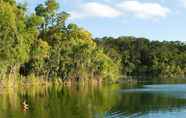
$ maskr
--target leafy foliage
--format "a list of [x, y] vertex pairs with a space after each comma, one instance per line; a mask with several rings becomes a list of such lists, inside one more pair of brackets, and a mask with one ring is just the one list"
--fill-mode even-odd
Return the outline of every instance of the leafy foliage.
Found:
[[39, 76], [43, 76], [49, 79], [59, 78], [63, 80], [75, 80], [96, 79], [100, 80], [103, 79], [109, 79], [111, 80], [116, 79], [119, 74], [119, 69], [109, 57], [103, 53], [103, 51], [97, 47], [95, 42], [92, 38], [90, 33], [84, 29], [79, 27], [75, 24], [70, 24], [66, 25], [65, 22], [69, 15], [68, 13], [64, 12], [57, 12], [58, 6], [59, 6], [55, 0], [49, 0], [43, 4], [38, 5], [35, 10], [36, 14], [31, 16], [28, 20], [28, 27], [34, 27], [38, 28], [39, 33], [36, 40], [33, 43], [31, 48], [30, 57], [29, 61], [24, 64], [22, 69], [25, 75], [32, 74]]
[[[165, 41], [161, 42], [157, 41], [148, 41], [150, 40], [144, 38], [126, 37], [113, 38], [111, 37], [105, 37], [100, 39], [98, 37], [96, 40], [100, 47], [104, 47], [105, 48], [105, 52], [111, 57], [114, 55], [120, 55], [121, 62], [122, 69], [122, 73], [125, 75], [152, 75], [164, 77], [173, 77], [182, 76], [186, 75], [186, 70], [185, 72], [186, 66], [186, 44], [178, 41], [174, 42], [169, 42]], [[115, 49], [115, 52], [111, 51]]]
[[16, 76], [18, 73], [23, 76], [28, 76], [33, 75], [49, 79], [60, 79], [64, 81], [73, 80], [77, 81], [90, 79], [101, 80], [116, 80], [121, 74], [127, 75], [150, 74], [167, 75], [165, 76], [172, 77], [178, 75], [186, 75], [186, 44], [179, 42], [167, 42], [149, 41], [149, 39], [129, 37], [121, 37], [117, 38], [107, 37], [100, 39], [93, 40], [91, 33], [75, 24], [65, 24], [70, 14], [64, 11], [58, 12], [59, 5], [56, 0], [48, 0], [44, 3], [39, 5], [35, 8], [35, 12], [29, 15], [27, 14], [25, 5], [18, 4], [13, 0], [0, 0], [0, 72], [4, 75], [14, 74]]

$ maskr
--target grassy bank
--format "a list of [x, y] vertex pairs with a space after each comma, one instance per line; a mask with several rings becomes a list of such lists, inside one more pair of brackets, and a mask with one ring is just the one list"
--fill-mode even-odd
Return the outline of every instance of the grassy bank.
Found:
[[47, 79], [43, 77], [36, 77], [35, 75], [31, 75], [26, 77], [11, 75], [5, 75], [7, 76], [2, 76], [5, 78], [1, 78], [0, 81], [0, 88], [15, 88], [13, 89], [19, 88], [33, 86], [47, 86], [45, 87], [50, 86], [74, 86], [79, 85], [83, 86], [87, 85], [91, 85], [95, 86], [104, 84], [113, 83], [114, 83], [113, 81], [107, 82], [109, 81], [103, 81], [99, 79], [85, 79], [77, 81], [75, 80], [69, 80], [63, 81], [60, 79]]

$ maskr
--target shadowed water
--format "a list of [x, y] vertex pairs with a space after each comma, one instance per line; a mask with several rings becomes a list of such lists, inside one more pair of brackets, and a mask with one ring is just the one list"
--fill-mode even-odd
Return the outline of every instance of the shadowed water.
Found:
[[[0, 118], [174, 118], [186, 116], [186, 84], [155, 84], [147, 85], [143, 84], [137, 85], [126, 85], [118, 84], [116, 85], [112, 85], [84, 86], [78, 85], [70, 87], [61, 86], [49, 87], [27, 87], [16, 89], [11, 88], [7, 89], [0, 89]], [[27, 108], [27, 104], [29, 109], [24, 109]]]

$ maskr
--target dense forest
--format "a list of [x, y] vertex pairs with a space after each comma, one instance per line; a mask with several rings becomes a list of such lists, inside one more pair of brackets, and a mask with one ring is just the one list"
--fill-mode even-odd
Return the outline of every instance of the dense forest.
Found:
[[111, 38], [113, 37], [93, 38], [90, 32], [74, 24], [67, 24], [66, 22], [70, 15], [66, 11], [59, 12], [59, 5], [56, 0], [48, 0], [44, 3], [38, 5], [33, 13], [28, 13], [25, 5], [16, 3], [14, 0], [0, 0], [0, 73], [1, 79], [6, 79], [12, 77], [20, 78], [25, 77], [34, 76], [48, 80], [60, 79], [64, 81], [67, 80], [76, 80], [76, 81], [89, 79], [104, 80], [116, 80], [124, 75], [124, 76], [149, 75], [153, 75], [165, 77], [176, 77], [178, 76], [183, 77], [186, 73], [186, 44], [182, 42], [168, 42], [150, 41], [144, 38], [127, 37]]
[[0, 64], [0, 68], [1, 78], [7, 78], [7, 75], [20, 76], [28, 76], [33, 75], [41, 78], [52, 79], [73, 80], [77, 80], [89, 78], [100, 79], [106, 79], [111, 80], [117, 78], [119, 71], [118, 65], [114, 63], [112, 59], [104, 53], [102, 49], [98, 48], [96, 42], [92, 40], [91, 33], [90, 33], [84, 29], [79, 27], [75, 24], [66, 24], [65, 22], [69, 16], [69, 14], [65, 12], [58, 12], [59, 5], [56, 0], [47, 0], [44, 4], [40, 4], [35, 8], [35, 12], [28, 15], [27, 11], [25, 6], [21, 4], [16, 4], [15, 0], [0, 0]]
[[158, 41], [151, 41], [145, 38], [125, 37], [111, 38], [113, 37], [106, 37], [102, 38], [97, 38], [96, 41], [98, 43], [99, 47], [104, 49], [104, 53], [105, 53], [115, 61], [120, 61], [120, 68], [123, 75], [130, 76], [140, 76], [138, 75], [147, 76], [153, 76], [163, 78], [175, 78], [179, 77], [183, 78], [186, 74], [186, 43], [177, 41], [169, 41], [171, 42], [165, 41], [162, 42]]

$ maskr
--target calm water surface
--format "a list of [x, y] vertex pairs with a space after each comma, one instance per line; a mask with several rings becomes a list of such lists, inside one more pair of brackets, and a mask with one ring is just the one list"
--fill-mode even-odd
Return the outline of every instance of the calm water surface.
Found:
[[[43, 87], [31, 87], [21, 88], [20, 90], [12, 89], [0, 89], [0, 118], [177, 118], [181, 118], [186, 117], [186, 84], [143, 84], [138, 85], [114, 85], [87, 87], [78, 86], [70, 87], [49, 87], [51, 88]], [[24, 105], [24, 101], [25, 101], [27, 105]], [[26, 109], [27, 107], [28, 104], [28, 109]]]

